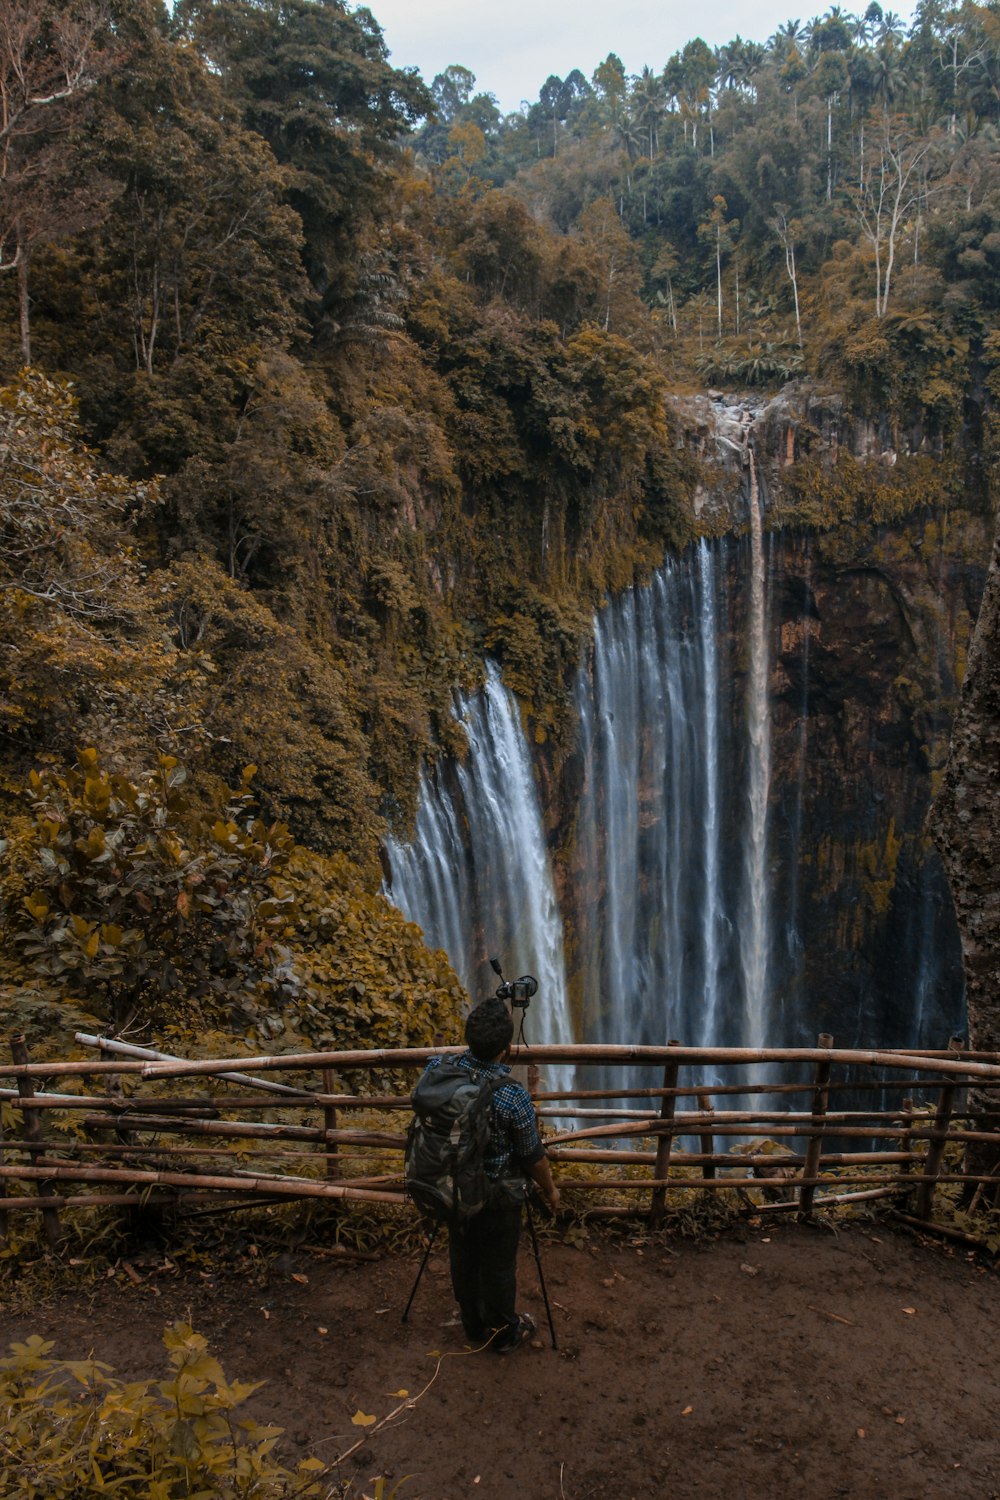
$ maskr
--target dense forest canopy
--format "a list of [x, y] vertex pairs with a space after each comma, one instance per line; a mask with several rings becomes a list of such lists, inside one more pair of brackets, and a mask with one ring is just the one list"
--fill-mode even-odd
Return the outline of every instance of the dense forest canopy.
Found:
[[[713, 383], [765, 393], [792, 379], [818, 380], [888, 434], [905, 495], [906, 453], [939, 459], [942, 502], [991, 505], [992, 405], [1000, 387], [1000, 8], [924, 0], [908, 30], [875, 3], [713, 50], [697, 39], [630, 77], [613, 53], [592, 72], [553, 73], [530, 108], [506, 117], [459, 64], [429, 82], [392, 66], [374, 13], [329, 0], [144, 0], [0, 0], [0, 781], [11, 856], [4, 889], [9, 984], [54, 987], [121, 1019], [190, 971], [193, 900], [215, 965], [200, 1002], [220, 1022], [230, 981], [258, 986], [269, 1015], [292, 994], [312, 1009], [311, 1036], [341, 1035], [360, 1021], [395, 1036], [401, 975], [421, 973], [424, 1032], [456, 985], [374, 896], [379, 837], [413, 817], [420, 758], [462, 748], [451, 696], [493, 654], [556, 755], [571, 732], [564, 690], [595, 605], [693, 535], [694, 460], [678, 442], [667, 397]], [[100, 918], [138, 858], [164, 926]], [[141, 822], [159, 805], [177, 837], [147, 841]], [[240, 878], [216, 868], [235, 836]], [[242, 963], [232, 933], [257, 956]]]

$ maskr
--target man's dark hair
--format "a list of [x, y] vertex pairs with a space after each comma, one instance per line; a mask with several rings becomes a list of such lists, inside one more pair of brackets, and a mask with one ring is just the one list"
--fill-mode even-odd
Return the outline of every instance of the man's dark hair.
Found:
[[493, 1060], [503, 1053], [512, 1041], [514, 1027], [512, 1018], [502, 999], [491, 997], [478, 1003], [471, 1011], [466, 1021], [465, 1036], [468, 1047], [475, 1057], [483, 1061]]

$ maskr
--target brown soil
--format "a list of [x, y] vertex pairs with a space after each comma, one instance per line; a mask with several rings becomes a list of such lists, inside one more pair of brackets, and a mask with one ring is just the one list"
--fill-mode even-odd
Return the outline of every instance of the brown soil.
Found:
[[442, 1253], [434, 1252], [407, 1326], [399, 1318], [418, 1265], [415, 1258], [356, 1263], [296, 1250], [242, 1274], [178, 1274], [162, 1256], [136, 1260], [109, 1279], [35, 1308], [0, 1312], [0, 1346], [34, 1331], [56, 1340], [56, 1353], [77, 1359], [91, 1350], [128, 1378], [159, 1376], [165, 1366], [160, 1332], [174, 1318], [187, 1318], [207, 1337], [230, 1378], [268, 1380], [251, 1404], [254, 1414], [285, 1426], [284, 1457], [338, 1457], [364, 1434], [350, 1419], [359, 1409], [382, 1420], [402, 1399], [393, 1392], [425, 1393], [394, 1423], [368, 1436], [342, 1468], [369, 1495], [375, 1474], [401, 1480], [400, 1500], [718, 1500], [997, 1500], [1000, 1490], [996, 1421], [1000, 1392], [996, 1342], [1000, 1279], [964, 1253], [928, 1246], [885, 1226], [822, 1228], [764, 1223], [703, 1247], [686, 1241], [592, 1239], [579, 1249], [547, 1239], [541, 1250], [559, 1345], [551, 1350], [533, 1259], [522, 1247], [522, 1304], [539, 1322], [538, 1339], [509, 1357], [463, 1352]]

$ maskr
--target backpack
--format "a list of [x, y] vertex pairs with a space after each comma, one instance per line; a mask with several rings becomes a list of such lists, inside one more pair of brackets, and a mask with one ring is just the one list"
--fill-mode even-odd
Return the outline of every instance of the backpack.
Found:
[[490, 1134], [490, 1115], [494, 1092], [509, 1080], [504, 1077], [493, 1079], [447, 1060], [422, 1075], [411, 1095], [415, 1116], [408, 1129], [404, 1170], [404, 1188], [422, 1214], [437, 1221], [460, 1224], [479, 1213], [493, 1195], [494, 1186], [484, 1170]]

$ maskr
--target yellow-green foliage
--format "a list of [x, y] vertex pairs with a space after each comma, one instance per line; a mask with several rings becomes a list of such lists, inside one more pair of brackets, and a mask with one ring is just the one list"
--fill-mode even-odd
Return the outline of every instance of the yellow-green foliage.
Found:
[[281, 825], [266, 825], [252, 815], [249, 785], [256, 768], [247, 767], [239, 790], [194, 798], [186, 772], [172, 756], [159, 756], [156, 769], [138, 782], [107, 771], [94, 749], [84, 749], [72, 770], [32, 772], [26, 794], [31, 813], [28, 837], [14, 845], [22, 865], [7, 866], [12, 892], [21, 896], [4, 923], [4, 936], [21, 947], [25, 969], [79, 999], [119, 1025], [129, 1018], [150, 1021], [165, 1012], [198, 1023], [267, 997], [280, 1002], [294, 990], [285, 950], [276, 941], [289, 897], [277, 897], [271, 882], [290, 856], [291, 838]]
[[878, 522], [894, 522], [922, 508], [933, 508], [962, 499], [958, 466], [924, 457], [901, 458], [892, 466], [858, 460], [852, 454], [840, 453], [834, 465], [812, 456], [802, 459], [782, 473], [768, 513], [771, 527], [803, 527], [823, 530], [843, 522], [866, 520]]
[[11, 1345], [12, 1355], [0, 1361], [0, 1421], [4, 1455], [0, 1468], [0, 1500], [91, 1500], [110, 1494], [118, 1500], [177, 1500], [181, 1495], [209, 1500], [281, 1500], [329, 1495], [329, 1486], [316, 1479], [326, 1468], [320, 1459], [306, 1459], [292, 1472], [272, 1452], [283, 1429], [262, 1425], [237, 1411], [260, 1385], [227, 1380], [218, 1362], [208, 1354], [206, 1340], [179, 1321], [164, 1332], [170, 1372], [162, 1381], [122, 1382], [99, 1360], [58, 1360], [50, 1357], [54, 1344], [35, 1336]]
[[343, 856], [325, 858], [298, 849], [280, 885], [294, 897], [295, 921], [284, 930], [297, 974], [309, 996], [294, 1012], [294, 1024], [316, 1048], [336, 1050], [430, 1044], [438, 1031], [452, 1039], [467, 996], [442, 951], [429, 951], [418, 926], [408, 921], [380, 895], [367, 890], [363, 875]]

